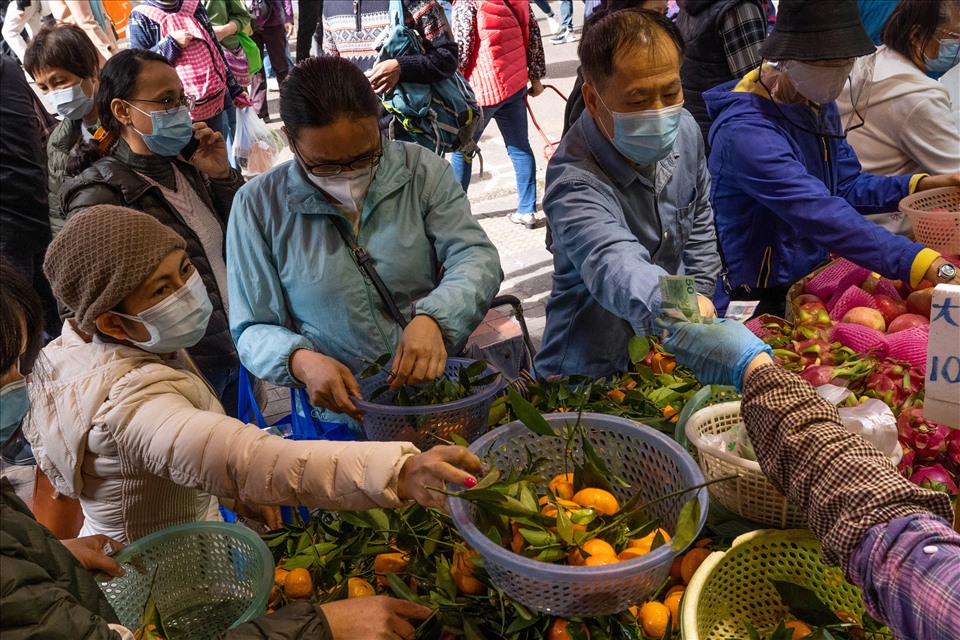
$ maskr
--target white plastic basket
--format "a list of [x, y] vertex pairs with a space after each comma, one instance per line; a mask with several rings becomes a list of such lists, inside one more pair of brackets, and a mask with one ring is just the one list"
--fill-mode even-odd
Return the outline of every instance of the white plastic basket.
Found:
[[806, 523], [799, 509], [788, 501], [770, 482], [761, 470], [759, 463], [741, 458], [734, 454], [719, 449], [705, 442], [703, 434], [718, 435], [739, 427], [743, 421], [741, 415], [741, 402], [737, 401], [709, 406], [693, 414], [686, 423], [685, 431], [687, 439], [697, 448], [699, 465], [707, 481], [736, 474], [736, 479], [709, 485], [710, 494], [725, 507], [745, 518], [769, 527], [786, 528], [806, 528]]

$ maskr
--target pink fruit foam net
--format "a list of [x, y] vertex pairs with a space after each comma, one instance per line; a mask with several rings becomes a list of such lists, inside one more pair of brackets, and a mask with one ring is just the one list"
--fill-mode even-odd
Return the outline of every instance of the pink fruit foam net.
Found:
[[745, 327], [749, 329], [753, 334], [760, 338], [764, 338], [770, 334], [770, 331], [763, 326], [763, 322], [758, 316], [746, 322]]
[[860, 284], [870, 274], [869, 270], [841, 258], [836, 261], [811, 279], [807, 284], [806, 291], [818, 297], [822, 300], [826, 300], [832, 296], [838, 291], [841, 281], [846, 280], [852, 277], [855, 281], [852, 286]]
[[868, 307], [873, 309], [877, 308], [872, 296], [858, 287], [854, 286], [849, 288], [841, 294], [839, 296], [830, 313], [830, 317], [834, 322], [838, 322], [852, 309], [858, 307]]
[[833, 327], [831, 339], [838, 342], [860, 354], [864, 354], [873, 351], [878, 352], [881, 356], [887, 351], [886, 335], [871, 328], [862, 325], [850, 323], [839, 323]]
[[929, 325], [920, 325], [886, 336], [887, 356], [893, 359], [907, 361], [917, 368], [925, 375], [929, 334]]
[[896, 301], [902, 301], [902, 297], [894, 286], [889, 280], [881, 279], [878, 283], [874, 291], [875, 295], [885, 295]]

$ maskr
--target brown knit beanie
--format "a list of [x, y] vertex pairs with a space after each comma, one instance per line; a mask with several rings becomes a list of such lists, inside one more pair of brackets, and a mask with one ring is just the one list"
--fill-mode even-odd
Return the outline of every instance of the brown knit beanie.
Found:
[[50, 245], [46, 253], [43, 269], [56, 297], [74, 312], [80, 328], [90, 334], [96, 331], [95, 321], [101, 314], [114, 308], [143, 282], [172, 251], [186, 248], [185, 241], [176, 233], [149, 215], [124, 207], [109, 205], [98, 205], [83, 210], [69, 219]]

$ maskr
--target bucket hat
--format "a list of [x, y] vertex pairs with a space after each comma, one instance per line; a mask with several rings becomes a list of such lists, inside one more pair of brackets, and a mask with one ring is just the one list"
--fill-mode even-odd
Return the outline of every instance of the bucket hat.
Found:
[[877, 49], [863, 28], [857, 0], [782, 0], [779, 5], [778, 13], [773, 31], [760, 47], [760, 55], [767, 60], [787, 60], [810, 61], [853, 58], [873, 54]]

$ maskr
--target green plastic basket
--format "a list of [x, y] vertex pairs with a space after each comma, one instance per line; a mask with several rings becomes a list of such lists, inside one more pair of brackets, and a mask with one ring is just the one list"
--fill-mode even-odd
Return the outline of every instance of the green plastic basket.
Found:
[[151, 592], [165, 626], [179, 630], [184, 638], [195, 640], [212, 639], [227, 630], [264, 613], [274, 576], [273, 558], [267, 546], [258, 535], [241, 525], [212, 522], [197, 522], [167, 528], [147, 536], [126, 547], [114, 557], [126, 571], [126, 576], [100, 581], [100, 586], [124, 626], [134, 630], [140, 626], [144, 606]]
[[788, 581], [813, 590], [819, 598], [833, 609], [850, 612], [859, 618], [865, 612], [860, 590], [844, 580], [840, 570], [824, 566], [821, 560], [821, 545], [811, 532], [802, 530], [762, 530], [746, 534], [736, 539], [729, 551], [713, 553], [702, 563], [688, 585], [681, 604], [681, 635], [684, 640], [739, 640], [749, 637], [742, 621], [747, 620], [763, 634], [769, 634], [783, 617], [792, 617], [770, 580]]
[[681, 446], [690, 449], [690, 445], [685, 433], [685, 426], [690, 417], [699, 410], [711, 405], [739, 400], [741, 396], [734, 387], [721, 385], [706, 385], [694, 394], [684, 406], [676, 424], [674, 438]]

